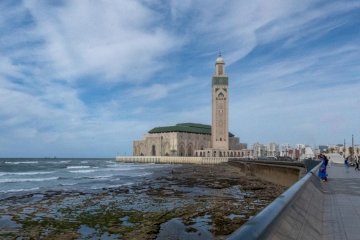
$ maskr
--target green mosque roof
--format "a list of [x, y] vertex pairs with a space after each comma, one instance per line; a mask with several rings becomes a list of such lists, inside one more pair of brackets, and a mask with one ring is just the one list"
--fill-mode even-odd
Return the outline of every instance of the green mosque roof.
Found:
[[[156, 127], [150, 130], [148, 133], [155, 133], [174, 132], [182, 132], [189, 133], [204, 134], [211, 135], [211, 127], [212, 126], [203, 124], [195, 123], [180, 123], [173, 126], [170, 126]], [[229, 132], [229, 137], [234, 137], [234, 134], [233, 134]]]

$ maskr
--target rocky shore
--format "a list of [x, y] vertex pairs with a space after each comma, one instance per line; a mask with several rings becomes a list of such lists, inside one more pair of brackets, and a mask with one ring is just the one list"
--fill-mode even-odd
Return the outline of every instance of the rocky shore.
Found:
[[0, 239], [155, 239], [223, 239], [234, 231], [272, 201], [286, 189], [284, 187], [267, 182], [251, 176], [245, 176], [238, 167], [227, 164], [218, 165], [173, 165], [168, 168], [157, 171], [152, 175], [144, 178], [141, 184], [127, 185], [86, 192], [69, 192], [51, 191], [15, 196], [0, 200]]

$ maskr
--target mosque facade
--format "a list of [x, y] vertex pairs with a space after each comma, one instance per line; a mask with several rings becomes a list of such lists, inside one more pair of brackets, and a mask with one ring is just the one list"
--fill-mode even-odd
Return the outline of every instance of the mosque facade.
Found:
[[144, 136], [143, 140], [138, 140], [133, 142], [133, 156], [187, 156], [210, 157], [241, 157], [244, 155], [243, 146], [240, 142], [239, 138], [229, 132], [228, 111], [229, 94], [228, 87], [228, 77], [225, 72], [225, 63], [220, 54], [215, 63], [215, 70], [212, 79], [212, 126], [198, 123], [180, 123], [173, 126], [168, 126], [156, 127], [152, 129]]

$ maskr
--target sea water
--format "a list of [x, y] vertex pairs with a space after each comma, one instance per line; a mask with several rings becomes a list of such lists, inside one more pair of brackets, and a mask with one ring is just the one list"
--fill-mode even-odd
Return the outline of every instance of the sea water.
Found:
[[147, 164], [132, 164], [116, 162], [115, 159], [55, 159], [0, 159], [0, 198], [8, 197], [12, 195], [17, 195], [25, 193], [51, 191], [87, 191], [106, 188], [113, 188], [133, 184], [140, 181], [146, 176], [151, 175], [156, 169], [165, 167], [165, 165]]

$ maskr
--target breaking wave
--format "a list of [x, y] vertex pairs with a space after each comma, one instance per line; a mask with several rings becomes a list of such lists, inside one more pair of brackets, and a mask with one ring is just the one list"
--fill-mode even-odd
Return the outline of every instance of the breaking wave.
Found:
[[19, 179], [13, 178], [15, 179], [10, 178], [4, 179], [0, 179], [0, 183], [4, 183], [21, 182], [38, 182], [45, 181], [56, 180], [60, 178], [58, 177], [51, 177], [47, 178], [17, 178]]
[[90, 168], [90, 166], [85, 165], [81, 165], [79, 166], [67, 166], [67, 169], [79, 169]]
[[12, 189], [0, 191], [0, 192], [4, 193], [17, 192], [30, 191], [34, 191], [39, 189], [39, 187], [34, 187], [36, 188], [22, 189]]
[[38, 161], [16, 161], [12, 162], [6, 161], [5, 164], [15, 164], [13, 165], [22, 164], [38, 164]]
[[75, 173], [88, 173], [95, 172], [95, 170], [87, 169], [89, 170], [76, 170], [70, 171], [68, 172]]
[[46, 172], [0, 172], [0, 176], [15, 175], [34, 175], [49, 174], [54, 173], [54, 171], [50, 171]]

